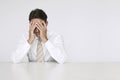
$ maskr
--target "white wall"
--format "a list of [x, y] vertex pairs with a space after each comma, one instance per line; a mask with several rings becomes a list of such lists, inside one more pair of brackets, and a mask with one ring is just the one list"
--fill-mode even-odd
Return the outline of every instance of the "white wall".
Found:
[[43, 9], [48, 15], [49, 26], [48, 27], [49, 29], [53, 30], [62, 34], [64, 38], [66, 50], [69, 56], [69, 60], [67, 61], [74, 62], [103, 62], [120, 61], [120, 35], [119, 37], [120, 31], [120, 1], [118, 0], [18, 0], [0, 0], [0, 51], [0, 61], [9, 61], [11, 53], [16, 49], [17, 43], [17, 42], [20, 38], [21, 34], [28, 30], [28, 17], [29, 13], [32, 9], [39, 8]]

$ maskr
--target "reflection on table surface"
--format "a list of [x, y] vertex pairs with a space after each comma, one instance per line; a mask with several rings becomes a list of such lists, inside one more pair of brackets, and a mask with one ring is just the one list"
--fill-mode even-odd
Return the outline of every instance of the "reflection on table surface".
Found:
[[17, 63], [19, 64], [7, 63], [1, 62], [0, 65], [0, 80], [120, 80], [120, 63], [69, 63], [61, 64], [49, 62], [50, 63], [38, 63], [34, 62], [26, 63]]

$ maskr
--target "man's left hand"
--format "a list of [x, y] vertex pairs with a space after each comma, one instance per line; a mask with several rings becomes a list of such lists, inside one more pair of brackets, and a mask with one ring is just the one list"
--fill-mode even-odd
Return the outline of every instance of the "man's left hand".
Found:
[[40, 37], [43, 43], [47, 42], [48, 38], [47, 37], [47, 26], [44, 21], [40, 21], [42, 22], [37, 22], [36, 25], [37, 27], [40, 31]]

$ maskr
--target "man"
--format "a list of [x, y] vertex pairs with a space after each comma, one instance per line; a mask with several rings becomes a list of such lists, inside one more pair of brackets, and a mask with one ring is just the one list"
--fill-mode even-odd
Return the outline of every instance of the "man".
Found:
[[46, 14], [43, 10], [39, 9], [34, 9], [36, 10], [32, 10], [29, 16], [29, 31], [27, 36], [23, 36], [22, 42], [21, 40], [19, 44], [19, 45], [15, 52], [13, 53], [11, 58], [14, 63], [18, 63], [22, 61], [25, 56], [27, 56], [29, 61], [32, 62], [44, 62], [55, 61], [59, 63], [64, 63], [66, 59], [66, 54], [64, 50], [63, 41], [60, 35], [56, 33], [48, 31], [47, 28], [48, 23], [47, 19], [47, 15]]

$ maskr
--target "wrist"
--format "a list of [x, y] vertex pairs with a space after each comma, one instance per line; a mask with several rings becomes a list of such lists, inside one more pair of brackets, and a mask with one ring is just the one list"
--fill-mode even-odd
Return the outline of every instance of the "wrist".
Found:
[[45, 38], [41, 40], [43, 41], [41, 42], [46, 43], [48, 40], [48, 38]]
[[33, 41], [33, 40], [28, 39], [27, 42], [31, 45]]

